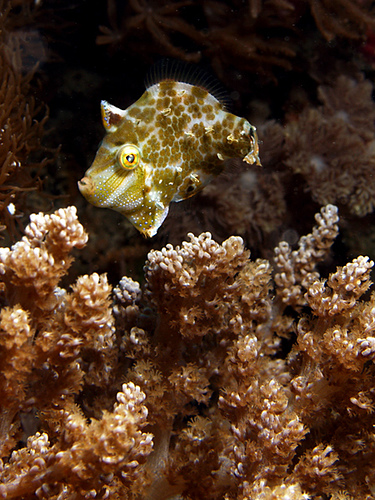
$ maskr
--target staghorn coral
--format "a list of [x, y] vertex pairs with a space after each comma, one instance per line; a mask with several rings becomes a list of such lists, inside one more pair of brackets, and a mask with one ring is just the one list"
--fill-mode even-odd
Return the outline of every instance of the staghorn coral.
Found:
[[[180, 246], [150, 251], [145, 267], [145, 286], [125, 276], [114, 290], [113, 308], [109, 300], [110, 288], [105, 277], [95, 274], [78, 278], [70, 293], [58, 287], [58, 281], [71, 263], [70, 249], [84, 246], [88, 238], [77, 219], [74, 207], [59, 210], [53, 215], [34, 214], [22, 240], [10, 249], [3, 248], [0, 256], [3, 297], [0, 325], [1, 456], [0, 498], [82, 499], [91, 496], [97, 498], [276, 499], [371, 498], [375, 453], [373, 435], [375, 396], [373, 386], [375, 351], [375, 293], [366, 300], [362, 298], [371, 285], [370, 272], [374, 263], [362, 255], [323, 278], [316, 269], [328, 255], [338, 231], [338, 208], [328, 205], [318, 214], [312, 233], [301, 238], [295, 251], [282, 241], [275, 251], [275, 273], [269, 260], [251, 260], [241, 238], [233, 236], [219, 245], [207, 232], [190, 238]], [[19, 429], [26, 415], [34, 414], [34, 427], [22, 437]], [[21, 437], [24, 445], [15, 447]]]
[[[51, 446], [46, 433], [38, 433], [28, 439], [26, 448], [13, 452], [8, 464], [3, 468], [0, 498], [22, 498], [34, 491], [38, 498], [87, 498], [87, 493], [99, 493], [101, 498], [106, 498], [110, 494], [121, 494], [121, 485], [136, 485], [140, 478], [139, 466], [152, 451], [152, 435], [139, 430], [146, 424], [147, 408], [142, 404], [145, 396], [133, 383], [122, 385], [122, 391], [116, 395], [117, 402], [112, 412], [105, 412], [100, 420], [93, 420], [88, 425], [84, 417], [73, 411], [61, 410], [59, 426], [63, 432], [60, 442]], [[22, 469], [15, 476], [13, 470], [23, 464]], [[111, 488], [106, 485], [110, 479]]]
[[[189, 498], [209, 498], [316, 498], [323, 492], [339, 495], [343, 487], [352, 495], [358, 494], [357, 477], [349, 467], [349, 453], [365, 453], [370, 465], [361, 476], [361, 498], [369, 493], [366, 477], [374, 460], [373, 454], [367, 454], [372, 445], [371, 436], [373, 394], [370, 374], [362, 375], [365, 364], [372, 373], [374, 365], [368, 365], [372, 344], [368, 315], [374, 306], [359, 299], [369, 286], [369, 271], [374, 264], [364, 257], [360, 257], [332, 274], [326, 282], [320, 279], [316, 267], [327, 255], [338, 231], [337, 207], [327, 206], [317, 216], [317, 225], [310, 234], [300, 240], [298, 249], [292, 252], [283, 242], [276, 253], [275, 300], [271, 284], [270, 264], [265, 260], [249, 261], [240, 238], [231, 238], [219, 246], [205, 233], [175, 248], [169, 245], [161, 251], [151, 251], [146, 268], [146, 296], [158, 313], [155, 333], [148, 340], [144, 330], [129, 326], [126, 344], [137, 361], [127, 376], [139, 384], [151, 400], [150, 417], [155, 434], [160, 440], [154, 451], [161, 454], [158, 472], [166, 466], [169, 485], [164, 485], [164, 498], [172, 495], [170, 488], [183, 478], [182, 496]], [[331, 330], [346, 322], [351, 325], [355, 308], [366, 312], [364, 324], [353, 323], [351, 335], [344, 335], [334, 348]], [[286, 360], [274, 355], [280, 352], [280, 337], [293, 331], [294, 322], [298, 339]], [[345, 451], [339, 436], [345, 436], [355, 413], [363, 426], [358, 449], [358, 427]], [[170, 411], [189, 415], [188, 427], [179, 417], [174, 423], [172, 441], [164, 435]], [[331, 433], [334, 426], [340, 428], [331, 444]], [[186, 405], [191, 397], [202, 406]], [[155, 412], [156, 398], [165, 403]], [[226, 280], [222, 278], [222, 268], [226, 268]], [[301, 327], [309, 325], [309, 336]], [[344, 396], [350, 381], [351, 390]], [[165, 449], [169, 446], [168, 462]], [[343, 359], [347, 366], [343, 374]]]
[[338, 220], [337, 208], [331, 204], [322, 209], [320, 213], [315, 216], [317, 224], [314, 228], [312, 234], [300, 238], [297, 250], [291, 250], [290, 245], [284, 241], [279, 243], [275, 250], [275, 261], [277, 272], [275, 276], [275, 282], [277, 286], [276, 292], [284, 305], [290, 305], [294, 307], [301, 306], [306, 304], [305, 294], [310, 284], [316, 280], [319, 275], [316, 270], [316, 264], [324, 259], [338, 233]]

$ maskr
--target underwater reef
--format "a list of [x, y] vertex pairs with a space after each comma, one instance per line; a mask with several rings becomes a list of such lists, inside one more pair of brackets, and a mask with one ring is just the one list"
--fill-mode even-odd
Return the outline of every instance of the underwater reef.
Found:
[[[0, 0], [0, 499], [36, 499], [223, 500], [370, 500], [375, 498], [375, 297], [372, 274], [375, 258], [375, 102], [375, 10], [369, 0], [128, 0], [66, 0]], [[100, 100], [105, 99], [124, 110], [143, 94], [146, 71], [162, 56], [200, 65], [227, 87], [232, 111], [257, 126], [262, 167], [233, 159], [226, 170], [192, 199], [174, 204], [156, 237], [145, 240], [120, 214], [88, 205], [76, 185], [92, 162], [104, 132], [100, 117]]]
[[[188, 242], [149, 252], [144, 271], [144, 286], [125, 276], [112, 291], [105, 274], [81, 275], [68, 291], [58, 285], [72, 262], [71, 249], [84, 247], [89, 237], [77, 218], [75, 206], [57, 210], [53, 215], [33, 214], [21, 241], [0, 251], [0, 273], [6, 305], [0, 312], [1, 455], [10, 457], [2, 462], [0, 477], [0, 498], [17, 498], [192, 498], [232, 499], [371, 498], [375, 485], [374, 409], [375, 343], [375, 294], [363, 298], [371, 285], [370, 272], [375, 262], [361, 255], [323, 279], [316, 268], [328, 255], [338, 232], [338, 209], [328, 204], [315, 216], [316, 224], [310, 234], [301, 237], [295, 250], [283, 241], [275, 248], [273, 265], [266, 259], [251, 259], [241, 237], [233, 236], [219, 245], [207, 231], [198, 236], [188, 233]], [[283, 342], [294, 338], [289, 354], [283, 355]], [[24, 447], [16, 445], [28, 434]]]

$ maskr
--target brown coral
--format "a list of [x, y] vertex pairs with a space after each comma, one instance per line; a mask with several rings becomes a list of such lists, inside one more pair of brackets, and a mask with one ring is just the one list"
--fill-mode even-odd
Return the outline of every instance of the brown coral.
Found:
[[338, 215], [337, 207], [330, 205], [326, 205], [315, 217], [317, 224], [314, 228], [312, 233], [299, 239], [298, 250], [291, 250], [290, 245], [286, 242], [280, 242], [275, 249], [275, 260], [277, 272], [275, 276], [275, 282], [277, 286], [276, 292], [285, 305], [300, 306], [306, 304], [305, 294], [311, 283], [317, 279], [316, 265], [327, 255], [334, 240], [338, 234]]
[[169, 55], [175, 57], [182, 58], [188, 61], [197, 61], [199, 58], [199, 53], [186, 54], [183, 50], [175, 46], [171, 40], [169, 33], [180, 33], [197, 42], [203, 42], [205, 38], [199, 31], [179, 17], [179, 9], [193, 4], [192, 0], [187, 0], [168, 2], [155, 2], [151, 0], [130, 0], [126, 13], [119, 26], [118, 18], [119, 18], [115, 0], [108, 0], [107, 5], [108, 16], [111, 27], [102, 26], [98, 27], [102, 34], [97, 37], [97, 43], [100, 45], [110, 43], [118, 43], [127, 39], [131, 39], [142, 33], [141, 39], [143, 42], [145, 38], [151, 38], [152, 42]]
[[319, 29], [325, 38], [329, 41], [336, 37], [359, 38], [365, 31], [366, 27], [375, 27], [375, 21], [373, 17], [372, 6], [371, 2], [367, 1], [362, 2], [346, 0], [308, 0], [312, 14]]
[[[0, 268], [4, 299], [7, 306], [2, 311], [2, 359], [2, 390], [4, 405], [3, 410], [9, 419], [9, 427], [3, 426], [4, 446], [15, 431], [12, 420], [21, 407], [29, 411], [38, 400], [40, 410], [52, 402], [57, 403], [81, 387], [83, 383], [104, 386], [108, 383], [108, 378], [115, 362], [113, 358], [114, 351], [113, 322], [108, 297], [111, 291], [105, 276], [92, 275], [79, 278], [70, 294], [58, 287], [59, 280], [67, 271], [72, 260], [69, 254], [72, 248], [85, 246], [87, 235], [77, 219], [75, 207], [70, 207], [49, 215], [38, 214], [32, 216], [24, 238], [11, 248], [1, 248]], [[46, 381], [45, 387], [39, 384], [40, 377]], [[18, 355], [14, 356], [16, 348]]]
[[[61, 411], [60, 424], [64, 430], [62, 442], [57, 445], [50, 445], [47, 434], [38, 434], [28, 439], [27, 447], [13, 452], [8, 463], [2, 471], [2, 484], [0, 484], [0, 498], [23, 498], [31, 491], [36, 492], [39, 498], [84, 498], [88, 491], [99, 493], [102, 499], [111, 494], [121, 494], [121, 485], [129, 486], [139, 481], [140, 467], [152, 450], [152, 436], [139, 430], [146, 424], [147, 408], [142, 404], [145, 396], [133, 383], [122, 385], [122, 391], [117, 394], [117, 401], [112, 412], [105, 412], [100, 420], [93, 420], [88, 425], [83, 417], [75, 412]], [[112, 487], [107, 487], [108, 475], [111, 476]], [[13, 470], [23, 464], [22, 469], [15, 475]], [[116, 478], [112, 477], [116, 470]]]
[[291, 168], [295, 173], [303, 175], [309, 190], [312, 192], [313, 199], [322, 204], [333, 203], [341, 203], [347, 205], [353, 214], [363, 216], [373, 211], [375, 190], [373, 171], [375, 160], [374, 149], [375, 131], [374, 127], [375, 105], [371, 97], [372, 85], [361, 77], [358, 81], [342, 76], [331, 86], [320, 86], [319, 94], [324, 106], [317, 108], [307, 108], [298, 116], [298, 120], [287, 123], [285, 134], [285, 165]]
[[158, 53], [188, 61], [199, 61], [202, 55], [210, 58], [212, 65], [221, 78], [226, 79], [226, 73], [242, 75], [248, 71], [268, 74], [278, 68], [292, 69], [293, 63], [298, 58], [298, 42], [302, 43], [306, 49], [310, 51], [310, 45], [304, 40], [303, 35], [307, 18], [315, 29], [314, 36], [318, 37], [319, 31], [328, 42], [336, 38], [354, 40], [364, 37], [367, 30], [375, 26], [374, 14], [370, 1], [354, 2], [347, 0], [306, 0], [298, 2], [291, 0], [250, 0], [246, 2], [239, 2], [235, 0], [224, 2], [209, 0], [200, 3], [191, 0], [170, 2], [156, 2], [152, 0], [131, 0], [125, 8], [120, 9], [120, 3], [113, 0], [107, 0], [107, 8], [109, 27], [103, 25], [99, 27], [101, 33], [97, 38], [97, 44], [129, 45], [138, 53], [147, 54], [147, 59], [158, 47]]
[[[301, 238], [295, 250], [281, 242], [275, 253], [276, 271], [273, 281], [271, 263], [264, 259], [251, 261], [240, 237], [232, 237], [218, 245], [209, 233], [193, 236], [180, 246], [150, 251], [145, 268], [146, 283], [143, 292], [138, 283], [125, 276], [115, 289], [113, 310], [109, 301], [110, 288], [105, 277], [95, 274], [79, 278], [70, 292], [58, 288], [58, 279], [70, 264], [69, 249], [84, 245], [87, 238], [72, 207], [52, 214], [33, 216], [22, 241], [0, 253], [5, 305], [0, 316], [1, 410], [1, 449], [4, 462], [0, 475], [0, 497], [9, 498], [83, 499], [88, 496], [138, 498], [281, 499], [322, 498], [322, 493], [337, 498], [370, 496], [375, 458], [372, 434], [375, 397], [373, 386], [375, 351], [375, 294], [366, 301], [361, 298], [370, 286], [371, 261], [362, 255], [323, 278], [316, 268], [326, 258], [338, 230], [337, 207], [326, 205], [316, 217], [317, 224], [311, 234]], [[38, 411], [38, 428], [28, 432], [26, 444], [15, 449], [22, 416]], [[126, 377], [126, 383], [119, 387], [119, 374]], [[23, 265], [24, 273], [17, 273], [17, 262]], [[39, 273], [34, 260], [41, 262]]]
[[15, 237], [16, 221], [21, 215], [24, 206], [23, 199], [28, 191], [38, 189], [40, 184], [39, 175], [47, 160], [43, 158], [39, 161], [32, 160], [32, 154], [40, 149], [42, 133], [47, 117], [46, 109], [37, 104], [34, 98], [29, 96], [31, 88], [30, 84], [36, 69], [30, 68], [26, 74], [22, 74], [21, 52], [18, 42], [10, 37], [7, 28], [10, 4], [5, 1], [0, 3], [0, 82], [0, 100], [2, 104], [0, 112], [0, 229], [7, 228], [11, 236]]

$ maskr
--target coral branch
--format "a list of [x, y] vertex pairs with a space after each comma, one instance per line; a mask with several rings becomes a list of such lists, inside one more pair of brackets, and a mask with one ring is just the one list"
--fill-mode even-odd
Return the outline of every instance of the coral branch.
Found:
[[236, 498], [319, 499], [323, 495], [339, 498], [343, 491], [357, 499], [371, 495], [375, 453], [373, 438], [375, 333], [375, 293], [365, 300], [361, 297], [371, 287], [370, 273], [374, 263], [362, 255], [325, 277], [318, 274], [318, 265], [325, 259], [338, 232], [338, 210], [330, 204], [321, 209], [311, 234], [301, 237], [296, 250], [282, 242], [275, 250], [276, 271], [272, 282], [272, 269], [268, 260], [251, 260], [241, 238], [233, 236], [219, 245], [209, 233], [193, 236], [179, 246], [150, 251], [145, 267], [145, 287], [125, 276], [114, 290], [114, 304], [110, 299], [111, 288], [105, 275], [93, 274], [79, 277], [69, 292], [58, 287], [58, 281], [71, 263], [70, 249], [83, 246], [88, 238], [71, 207], [51, 215], [33, 215], [22, 240], [11, 248], [0, 251], [4, 298], [9, 302], [0, 312], [0, 450], [4, 459], [0, 473], [0, 498], [31, 498], [76, 500], [89, 498], [167, 499], [171, 498], [202, 499]]

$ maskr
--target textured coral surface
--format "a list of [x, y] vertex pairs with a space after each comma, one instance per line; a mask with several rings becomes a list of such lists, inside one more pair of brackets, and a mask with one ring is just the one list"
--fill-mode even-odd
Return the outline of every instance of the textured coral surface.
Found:
[[71, 262], [70, 250], [84, 247], [88, 238], [76, 215], [75, 206], [59, 210], [51, 215], [33, 214], [21, 241], [0, 251], [0, 271], [3, 297], [7, 304], [0, 313], [0, 338], [1, 450], [0, 497], [5, 498], [186, 498], [190, 499], [273, 498], [370, 498], [374, 483], [375, 455], [373, 433], [375, 334], [375, 295], [363, 298], [370, 286], [370, 271], [374, 264], [368, 257], [359, 256], [322, 279], [317, 269], [327, 256], [338, 233], [338, 210], [329, 204], [316, 215], [316, 224], [309, 235], [301, 237], [295, 251], [284, 241], [275, 248], [273, 263], [264, 259], [252, 260], [240, 237], [233, 236], [219, 245], [209, 233], [189, 237], [181, 246], [166, 245], [161, 251], [153, 250], [147, 255], [144, 286], [125, 276], [112, 292], [105, 275], [92, 274], [79, 277], [69, 292], [58, 285]]
[[[370, 500], [375, 498], [374, 382], [375, 336], [375, 298], [370, 277], [375, 258], [374, 223], [375, 106], [374, 102], [375, 18], [371, 0], [96, 0], [0, 0], [0, 494], [0, 498], [26, 500], [42, 499], [231, 500]], [[145, 240], [118, 214], [87, 205], [76, 185], [93, 160], [103, 134], [99, 100], [105, 99], [124, 110], [144, 93], [144, 77], [160, 56], [193, 62], [214, 75], [204, 77], [196, 67], [185, 68], [215, 93], [216, 78], [227, 87], [232, 111], [258, 126], [262, 166], [249, 167], [236, 158], [227, 165], [224, 173], [193, 199], [173, 205], [156, 238]]]

